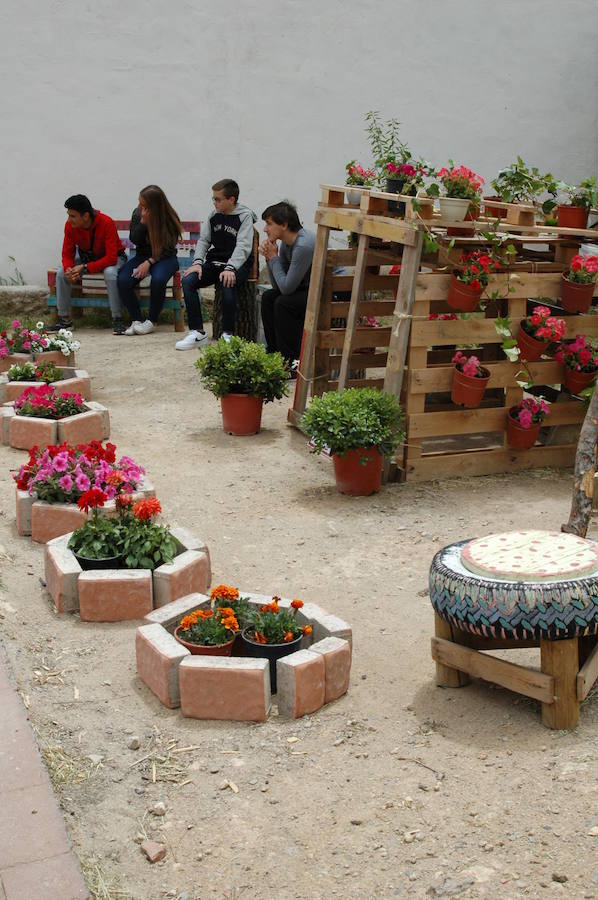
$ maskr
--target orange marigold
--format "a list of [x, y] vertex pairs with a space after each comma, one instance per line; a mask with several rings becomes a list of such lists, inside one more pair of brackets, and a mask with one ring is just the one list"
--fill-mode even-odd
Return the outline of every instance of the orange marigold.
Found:
[[261, 611], [267, 612], [271, 612], [276, 613], [280, 612], [277, 600], [281, 598], [273, 598], [272, 602], [266, 605], [266, 607]]
[[118, 470], [114, 470], [108, 475], [107, 480], [108, 484], [115, 487], [125, 482], [125, 476]]
[[293, 632], [289, 630], [285, 632], [283, 640], [285, 641], [283, 642], [289, 642], [293, 640], [295, 636]]
[[130, 509], [133, 505], [133, 500], [132, 495], [122, 494], [116, 496], [115, 501], [116, 508], [120, 510]]
[[207, 619], [212, 617], [213, 615], [213, 611], [209, 609], [205, 610], [200, 610], [198, 611], [199, 615], [202, 619]]
[[235, 612], [233, 608], [229, 607], [218, 607], [216, 612], [219, 612], [223, 618], [226, 617], [235, 616]]
[[186, 630], [190, 630], [195, 623], [197, 622], [197, 618], [193, 615], [188, 615], [183, 617], [180, 623], [181, 629]]
[[309, 625], [304, 626], [302, 630], [304, 635], [309, 635], [311, 634], [313, 630], [312, 626], [308, 624]]
[[302, 608], [304, 604], [302, 600], [298, 599], [295, 599], [291, 601], [291, 607], [297, 610]]
[[223, 625], [226, 629], [234, 631], [238, 631], [239, 627], [238, 622], [235, 616], [229, 616], [221, 620]]
[[212, 588], [210, 596], [212, 600], [223, 600], [233, 602], [239, 598], [239, 591], [237, 588], [222, 584]]
[[145, 521], [150, 519], [161, 512], [161, 503], [155, 498], [150, 498], [148, 499], [140, 500], [134, 504], [133, 511], [134, 516], [140, 520]]
[[266, 644], [267, 643], [266, 639], [264, 635], [257, 631], [255, 631], [254, 636], [255, 641], [258, 643], [262, 644]]

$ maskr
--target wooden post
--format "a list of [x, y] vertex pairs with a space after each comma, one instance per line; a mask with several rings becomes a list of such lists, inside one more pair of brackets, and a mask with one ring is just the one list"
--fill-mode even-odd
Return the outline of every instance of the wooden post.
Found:
[[554, 729], [571, 729], [576, 727], [579, 717], [579, 704], [577, 696], [577, 676], [579, 667], [578, 646], [578, 637], [562, 640], [551, 640], [541, 639], [540, 643], [541, 661], [541, 671], [554, 677], [554, 703], [542, 703], [542, 721], [545, 726]]
[[313, 376], [315, 351], [317, 335], [317, 325], [321, 294], [323, 285], [326, 265], [326, 258], [330, 228], [319, 224], [316, 233], [316, 238], [305, 317], [302, 354], [294, 398], [293, 408], [289, 410], [288, 419], [291, 424], [298, 426], [301, 417], [306, 407], [309, 389], [310, 380]]
[[[470, 681], [469, 677], [466, 673], [436, 662], [436, 683], [438, 686], [455, 688], [467, 685]], [[435, 612], [434, 614], [435, 632], [435, 636], [453, 642], [453, 631], [451, 625], [443, 619]]]
[[339, 392], [345, 389], [349, 374], [349, 365], [353, 338], [357, 322], [359, 303], [363, 293], [367, 252], [369, 248], [369, 236], [360, 233], [358, 245], [356, 264], [347, 319], [338, 386]]
[[[407, 353], [416, 286], [416, 281], [419, 270], [423, 240], [423, 234], [418, 232], [415, 246], [405, 246], [394, 311], [395, 319], [393, 324], [388, 353], [384, 384], [384, 391], [400, 399]], [[383, 474], [383, 482], [387, 481], [391, 463], [387, 458], [384, 463]]]
[[586, 414], [579, 437], [575, 461], [573, 498], [568, 523], [561, 526], [561, 531], [575, 534], [582, 537], [586, 536], [593, 505], [594, 479], [596, 468], [596, 456], [598, 441], [598, 390], [595, 390]]

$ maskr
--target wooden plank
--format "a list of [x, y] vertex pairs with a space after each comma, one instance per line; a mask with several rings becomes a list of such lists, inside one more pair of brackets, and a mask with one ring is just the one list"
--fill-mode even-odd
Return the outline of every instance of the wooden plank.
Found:
[[[350, 378], [347, 380], [346, 387], [368, 387], [382, 389], [384, 385], [384, 380], [381, 376], [380, 378], [370, 378], [356, 379]], [[324, 390], [327, 391], [339, 390], [339, 382], [335, 380], [330, 380], [324, 383]]]
[[360, 211], [353, 211], [346, 209], [318, 208], [315, 214], [315, 222], [320, 225], [380, 238], [414, 247], [418, 240], [419, 233], [416, 227], [405, 224], [404, 220], [364, 214]]
[[[332, 271], [333, 267], [327, 255], [327, 259], [325, 273], [316, 325], [317, 329], [329, 329], [331, 324]], [[329, 376], [329, 350], [316, 347], [314, 354], [314, 367], [312, 389], [312, 396], [320, 396], [326, 389], [325, 385]]]
[[539, 648], [540, 644], [539, 639], [515, 639], [489, 638], [458, 629], [453, 629], [453, 642], [458, 643], [476, 650], [491, 650], [514, 649]]
[[[495, 408], [479, 408], [473, 409], [455, 408], [440, 412], [426, 412], [408, 415], [409, 438], [418, 438], [501, 431], [506, 429], [507, 408], [502, 406]], [[545, 424], [550, 426], [576, 424], [581, 424], [585, 416], [585, 407], [578, 401], [551, 404], [551, 412]]]
[[[395, 294], [399, 279], [399, 274], [394, 275], [386, 274], [374, 274], [366, 272], [364, 282], [364, 290], [391, 291]], [[352, 289], [353, 275], [342, 275], [338, 274], [332, 276], [332, 287], [334, 291], [349, 291]]]
[[574, 638], [555, 641], [541, 639], [540, 644], [541, 666], [542, 671], [554, 679], [552, 701], [542, 701], [542, 723], [551, 729], [571, 729], [577, 725], [579, 716], [579, 703], [577, 695], [578, 653], [578, 639]]
[[571, 467], [575, 459], [577, 444], [569, 444], [556, 447], [540, 446], [520, 451], [502, 448], [480, 450], [450, 454], [427, 454], [418, 459], [408, 453], [407, 470], [407, 480], [412, 481], [425, 481], [467, 476], [485, 475], [519, 471], [535, 468], [548, 467], [560, 468]]
[[576, 692], [579, 703], [586, 698], [598, 677], [598, 643], [596, 645], [577, 674], [576, 685]]
[[[469, 677], [465, 672], [453, 667], [444, 665], [436, 660], [436, 683], [438, 686], [455, 688], [464, 686], [469, 683]], [[452, 642], [455, 629], [435, 612], [434, 619], [435, 634], [436, 638], [448, 642]], [[434, 659], [434, 652], [432, 648], [432, 655]]]
[[[358, 329], [355, 333], [353, 341], [353, 349], [372, 346], [385, 347], [389, 345], [391, 334], [391, 327], [381, 327], [375, 329], [375, 338], [373, 334], [374, 329]], [[342, 348], [344, 343], [345, 329], [331, 329], [328, 331], [318, 331], [316, 334], [316, 347], [323, 349]]]
[[[443, 392], [450, 391], [452, 386], [454, 371], [454, 366], [436, 366], [424, 369], [409, 370], [409, 394]], [[528, 364], [535, 384], [542, 385], [562, 384], [564, 379], [563, 365], [553, 360]], [[515, 374], [519, 369], [518, 365], [506, 360], [498, 363], [483, 362], [484, 367], [492, 373], [488, 388], [503, 388], [512, 385]]]
[[[477, 344], [500, 343], [502, 339], [498, 336], [492, 319], [469, 319], [467, 320], [437, 320], [425, 321], [417, 320], [413, 321], [411, 342], [415, 346], [423, 346], [428, 347], [461, 344]], [[598, 337], [598, 316], [594, 315], [581, 316], [581, 315], [565, 317], [566, 327], [565, 337], [573, 339], [578, 333], [593, 337]], [[512, 319], [514, 333], [517, 319]]]
[[[501, 296], [530, 298], [544, 296], [560, 298], [562, 266], [560, 271], [549, 273], [516, 272], [512, 273], [501, 273], [491, 276], [485, 294], [490, 297], [493, 291], [498, 290]], [[450, 272], [447, 273], [420, 273], [417, 280], [417, 289], [416, 300], [446, 300], [450, 278]], [[508, 294], [507, 287], [515, 288], [514, 292]], [[594, 292], [598, 297], [598, 285]]]
[[[359, 305], [359, 314], [364, 316], [389, 317], [393, 315], [395, 304], [394, 299], [389, 301], [377, 300], [362, 300]], [[332, 301], [331, 306], [331, 314], [333, 318], [338, 317], [346, 317], [349, 306], [349, 301]]]
[[441, 638], [434, 637], [432, 641], [432, 657], [439, 664], [458, 669], [471, 675], [499, 685], [507, 689], [538, 700], [547, 705], [553, 704], [554, 680], [551, 675], [497, 658]]
[[345, 390], [349, 373], [349, 361], [358, 319], [359, 304], [362, 297], [367, 252], [369, 244], [369, 236], [360, 233], [358, 244], [358, 250], [349, 308], [345, 330], [338, 386], [338, 390]]
[[330, 229], [323, 225], [318, 225], [306, 308], [302, 349], [298, 378], [294, 394], [293, 409], [300, 415], [305, 411], [310, 381], [313, 376], [317, 333], [316, 329], [326, 268], [326, 256]]

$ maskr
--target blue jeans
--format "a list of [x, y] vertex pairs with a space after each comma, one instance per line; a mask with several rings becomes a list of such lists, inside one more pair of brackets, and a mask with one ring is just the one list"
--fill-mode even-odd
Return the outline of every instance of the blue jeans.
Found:
[[[117, 287], [117, 273], [123, 265], [123, 260], [120, 255], [115, 266], [106, 267], [101, 273], [104, 277], [112, 318], [119, 318], [121, 314], [121, 304]], [[57, 305], [58, 316], [62, 318], [69, 318], [71, 311], [71, 296], [72, 286], [65, 276], [63, 266], [57, 269], [56, 287]], [[75, 265], [79, 265], [82, 261], [77, 253], [75, 260]], [[82, 282], [78, 282], [79, 287]]]
[[[202, 267], [201, 279], [195, 271], [182, 278], [183, 293], [190, 330], [203, 330], [203, 320], [198, 288], [213, 285], [219, 282], [219, 277], [224, 267], [215, 265], [207, 261]], [[236, 283], [231, 287], [222, 287], [222, 331], [229, 333], [234, 333], [237, 292], [236, 287], [246, 281], [250, 272], [251, 260], [247, 260], [236, 272]]]
[[[167, 285], [169, 281], [178, 270], [178, 259], [176, 255], [165, 259], [159, 260], [152, 265], [149, 273], [151, 277], [150, 294], [149, 319], [155, 324], [158, 320], [164, 304]], [[133, 321], [142, 321], [142, 316], [138, 298], [135, 291], [141, 280], [132, 276], [133, 270], [148, 258], [136, 255], [127, 261], [119, 272], [117, 281], [119, 294], [122, 302], [126, 307]]]

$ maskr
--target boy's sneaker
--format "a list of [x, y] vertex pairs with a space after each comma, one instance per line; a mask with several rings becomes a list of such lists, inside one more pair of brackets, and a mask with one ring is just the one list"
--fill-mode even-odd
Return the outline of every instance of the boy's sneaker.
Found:
[[231, 334], [227, 332], [223, 332], [221, 336], [224, 341], [228, 343], [230, 342], [232, 336]]
[[135, 322], [134, 325], [134, 333], [138, 335], [145, 335], [150, 333], [154, 330], [154, 326], [150, 319], [146, 319], [143, 323]]
[[58, 317], [55, 323], [44, 327], [47, 332], [55, 333], [62, 329], [69, 329], [69, 330], [73, 328], [73, 323], [71, 319], [63, 317]]
[[136, 330], [136, 326], [140, 327], [142, 323], [135, 320], [131, 324], [123, 333], [128, 336], [133, 336], [137, 334]]
[[113, 334], [118, 335], [122, 335], [126, 333], [126, 327], [124, 321], [120, 318], [113, 318]]
[[209, 341], [209, 336], [205, 331], [191, 330], [187, 335], [175, 344], [175, 349], [184, 351], [185, 350], [200, 349], [208, 345]]

